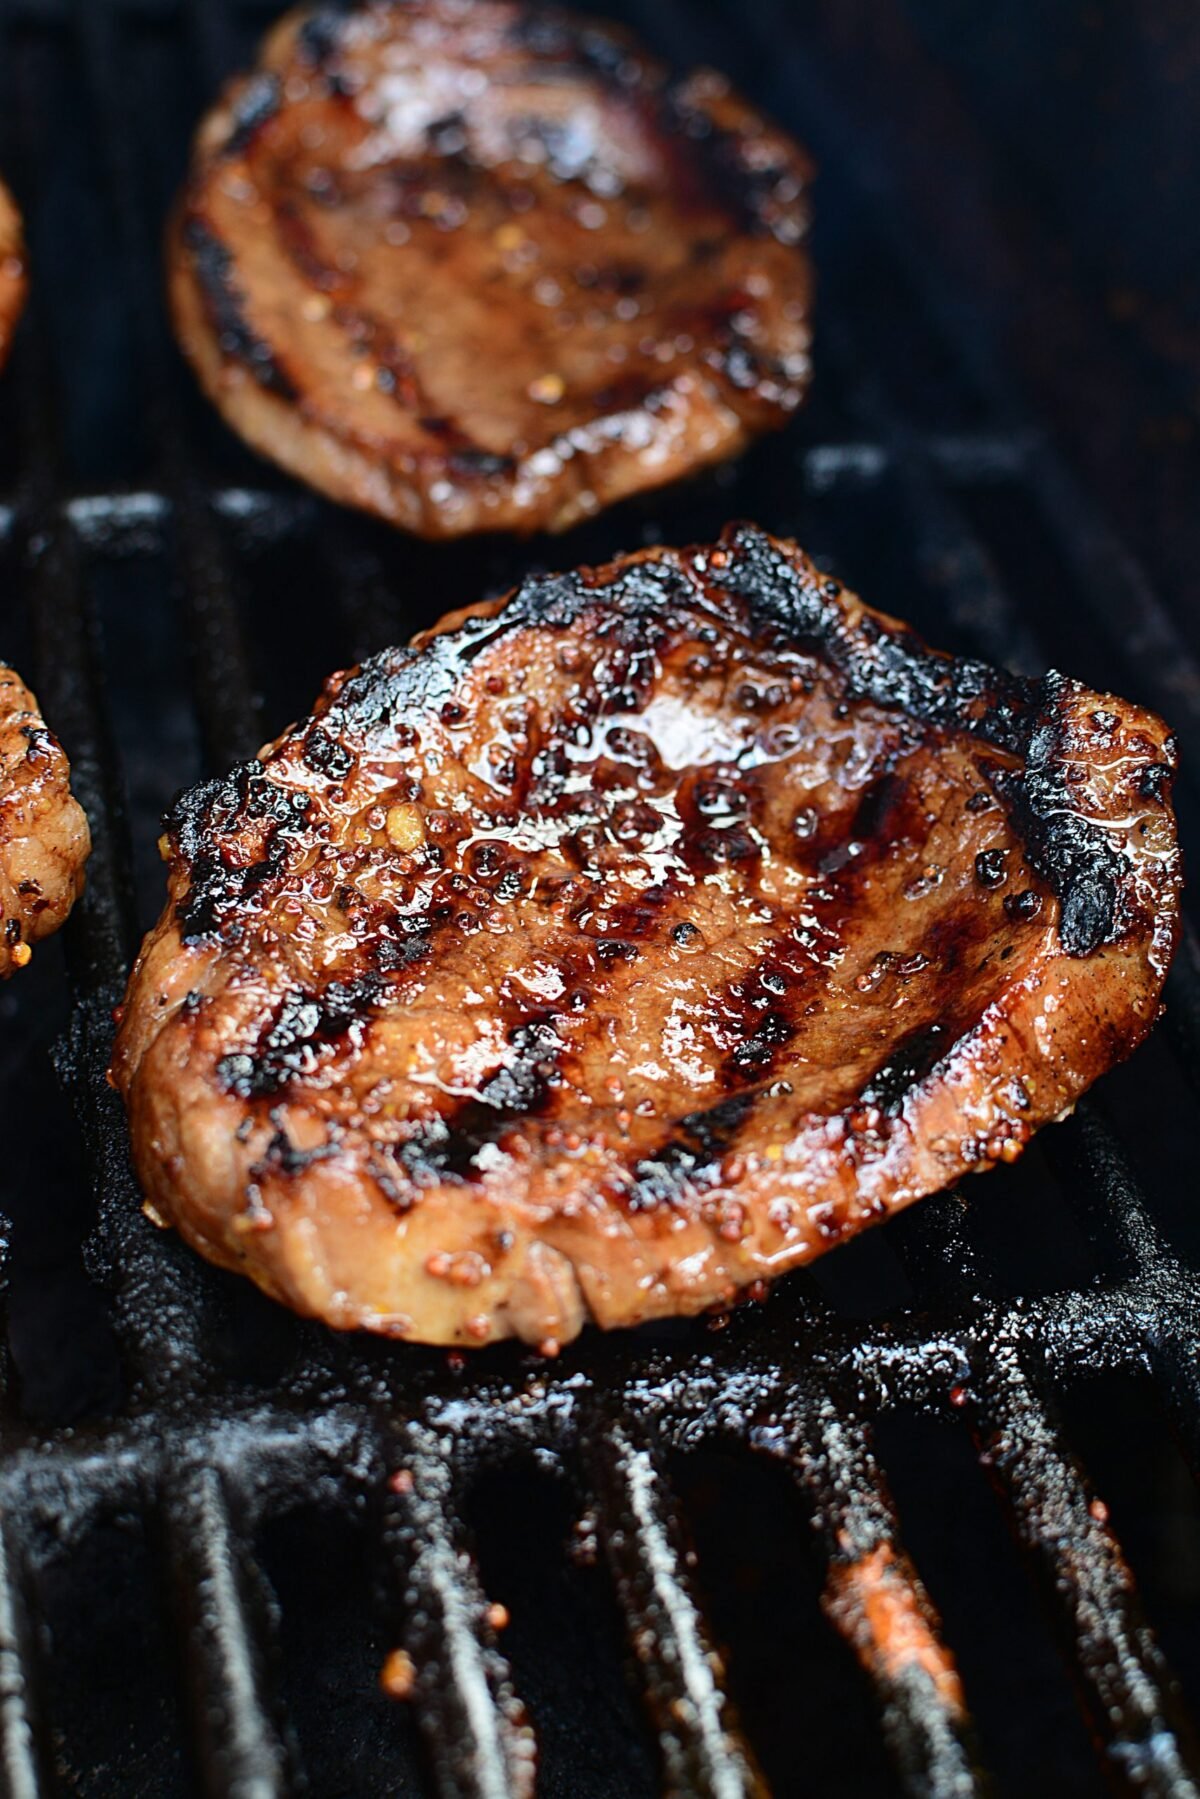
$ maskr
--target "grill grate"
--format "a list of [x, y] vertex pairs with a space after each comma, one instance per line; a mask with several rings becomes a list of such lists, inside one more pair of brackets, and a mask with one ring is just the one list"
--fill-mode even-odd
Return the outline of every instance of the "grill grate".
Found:
[[[1176, 1797], [1200, 1792], [1187, 1719], [1104, 1507], [1069, 1451], [1057, 1418], [1063, 1394], [1102, 1373], [1151, 1378], [1193, 1468], [1200, 1468], [1200, 1284], [1169, 1154], [1119, 1130], [1093, 1100], [978, 1199], [944, 1194], [708, 1335], [696, 1325], [575, 1346], [552, 1368], [508, 1349], [469, 1361], [335, 1337], [274, 1310], [153, 1231], [140, 1214], [117, 1102], [102, 1078], [127, 959], [157, 900], [153, 813], [176, 785], [237, 758], [308, 702], [320, 676], [543, 560], [591, 560], [638, 540], [688, 541], [740, 513], [800, 536], [932, 637], [1031, 669], [1060, 654], [1061, 618], [1025, 599], [993, 520], [999, 496], [1049, 544], [1103, 679], [1164, 710], [1200, 768], [1200, 679], [1185, 629], [1016, 391], [985, 309], [946, 282], [862, 119], [848, 63], [813, 16], [802, 29], [783, 0], [694, 11], [678, 0], [627, 10], [680, 61], [718, 61], [813, 143], [822, 159], [823, 310], [817, 392], [795, 431], [687, 489], [629, 505], [555, 545], [424, 547], [332, 511], [253, 462], [221, 433], [176, 362], [161, 306], [158, 231], [191, 118], [276, 8], [200, 0], [0, 0], [0, 147], [31, 217], [38, 284], [1, 406], [13, 410], [17, 468], [0, 513], [0, 559], [19, 582], [43, 704], [68, 745], [97, 841], [87, 895], [66, 935], [69, 1017], [55, 1056], [85, 1145], [97, 1202], [88, 1266], [107, 1296], [124, 1396], [69, 1426], [28, 1421], [16, 1406], [11, 1355], [0, 1476], [0, 1778], [12, 1795], [168, 1789], [164, 1773], [77, 1772], [59, 1717], [38, 1592], [45, 1568], [115, 1520], [138, 1518], [171, 1597], [199, 1778], [207, 1792], [262, 1799], [303, 1785], [303, 1721], [280, 1706], [281, 1617], [255, 1546], [268, 1523], [300, 1505], [354, 1509], [371, 1545], [381, 1631], [411, 1656], [423, 1763], [391, 1723], [395, 1787], [492, 1798], [532, 1790], [534, 1738], [467, 1522], [480, 1471], [509, 1462], [562, 1469], [593, 1524], [672, 1792], [731, 1796], [757, 1790], [757, 1755], [779, 1793], [808, 1783], [741, 1733], [682, 1529], [675, 1457], [713, 1444], [778, 1465], [811, 1515], [826, 1617], [860, 1663], [898, 1782], [911, 1793], [964, 1796], [986, 1788], [962, 1679], [902, 1535], [876, 1446], [880, 1418], [924, 1411], [969, 1433], [1075, 1676], [1101, 1767], [1118, 1789]], [[1169, 1036], [1112, 1087], [1115, 1112], [1134, 1115], [1200, 1073], [1200, 948], [1189, 933], [1171, 980]], [[1040, 1269], [1042, 1232], [1071, 1240], [1070, 1278], [1013, 1283], [993, 1226], [1008, 1205], [1029, 1228], [1023, 1248]], [[988, 227], [966, 156], [948, 179], [948, 237], [969, 250]], [[894, 312], [911, 336], [929, 410], [904, 395]], [[352, 1746], [319, 1791], [357, 1791]], [[99, 243], [95, 280], [74, 258]]]

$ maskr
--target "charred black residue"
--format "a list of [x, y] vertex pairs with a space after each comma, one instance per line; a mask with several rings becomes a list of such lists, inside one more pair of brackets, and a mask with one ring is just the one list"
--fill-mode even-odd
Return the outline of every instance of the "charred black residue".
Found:
[[465, 479], [479, 479], [492, 478], [513, 473], [517, 466], [516, 458], [510, 455], [497, 453], [469, 445], [453, 448], [448, 457], [448, 465], [451, 472]]
[[725, 1066], [726, 1075], [739, 1079], [762, 1074], [772, 1063], [780, 1050], [790, 1042], [796, 1033], [796, 1025], [782, 1012], [773, 1008], [762, 1015], [755, 1030], [731, 1051]]
[[[284, 871], [288, 853], [309, 819], [310, 797], [287, 789], [268, 779], [262, 763], [255, 759], [232, 771], [228, 776], [201, 784], [180, 796], [166, 819], [166, 827], [190, 868], [190, 885], [177, 910], [184, 942], [216, 932], [269, 880]], [[225, 854], [238, 832], [249, 827], [262, 833], [261, 853], [249, 864]]]
[[184, 226], [184, 240], [223, 355], [244, 365], [260, 386], [284, 400], [293, 401], [299, 396], [293, 382], [279, 363], [272, 348], [257, 334], [247, 318], [245, 297], [233, 274], [234, 254], [209, 227], [193, 214]]
[[252, 1050], [227, 1054], [217, 1065], [218, 1076], [226, 1090], [244, 1099], [265, 1097], [282, 1093], [292, 1081], [309, 1077], [318, 1069], [326, 1052], [366, 1021], [381, 998], [384, 984], [379, 976], [370, 972], [352, 981], [333, 981], [320, 992], [296, 988], [286, 994], [269, 1026]]

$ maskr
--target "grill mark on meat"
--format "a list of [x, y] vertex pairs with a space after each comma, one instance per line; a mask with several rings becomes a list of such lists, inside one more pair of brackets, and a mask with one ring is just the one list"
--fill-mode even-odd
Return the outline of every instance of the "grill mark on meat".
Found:
[[766, 1090], [759, 1084], [681, 1118], [676, 1133], [658, 1151], [638, 1162], [633, 1169], [631, 1186], [622, 1196], [626, 1208], [635, 1214], [678, 1203], [690, 1189], [710, 1186], [718, 1179], [722, 1162]]
[[362, 1027], [384, 994], [384, 983], [378, 975], [368, 973], [351, 982], [333, 980], [319, 993], [294, 988], [284, 996], [273, 1020], [252, 1051], [231, 1053], [218, 1061], [217, 1074], [227, 1091], [245, 1099], [279, 1095], [295, 1079], [312, 1076], [326, 1057], [327, 1051], [348, 1037], [360, 1044]]
[[206, 306], [224, 356], [243, 366], [260, 386], [283, 400], [294, 401], [300, 396], [274, 351], [248, 322], [245, 296], [233, 275], [235, 257], [227, 245], [193, 213], [185, 220], [184, 238]]
[[479, 1089], [478, 1095], [419, 1122], [413, 1135], [394, 1147], [393, 1153], [410, 1177], [424, 1186], [448, 1178], [463, 1182], [478, 1180], [483, 1172], [480, 1157], [485, 1148], [498, 1144], [513, 1126], [546, 1110], [561, 1079], [559, 1059], [565, 1048], [553, 1013], [528, 1019], [509, 1028], [510, 1055]]
[[881, 1065], [862, 1089], [861, 1099], [864, 1106], [877, 1108], [889, 1117], [899, 1117], [912, 1090], [930, 1076], [951, 1048], [957, 1034], [943, 1023], [935, 1021], [911, 1033]]

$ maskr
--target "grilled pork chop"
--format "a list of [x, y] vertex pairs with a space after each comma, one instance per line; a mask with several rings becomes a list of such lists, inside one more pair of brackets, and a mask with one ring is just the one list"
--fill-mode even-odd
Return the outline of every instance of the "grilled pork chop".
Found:
[[20, 216], [8, 188], [0, 181], [0, 366], [6, 360], [14, 330], [24, 304], [27, 282], [23, 236]]
[[29, 962], [32, 944], [59, 928], [82, 890], [90, 840], [86, 817], [70, 792], [68, 762], [59, 744], [46, 728], [34, 698], [13, 669], [0, 662], [0, 979]]
[[490, 0], [465, 7], [448, 0], [376, 3], [295, 13], [268, 37], [257, 72], [232, 84], [203, 126], [170, 243], [171, 295], [179, 337], [214, 402], [250, 444], [331, 495], [434, 539], [485, 529], [562, 529], [605, 504], [729, 455], [798, 406], [808, 379], [810, 270], [800, 243], [806, 228], [809, 167], [802, 153], [708, 72], [674, 83], [621, 32]]
[[530, 579], [505, 602], [450, 616], [428, 636], [330, 680], [314, 712], [246, 765], [181, 797], [169, 821], [170, 900], [132, 975], [114, 1063], [149, 1204], [201, 1250], [306, 1313], [407, 1338], [466, 1345], [513, 1333], [542, 1345], [572, 1337], [589, 1318], [609, 1327], [723, 1303], [963, 1174], [1016, 1158], [1029, 1137], [1139, 1042], [1153, 1023], [1177, 928], [1179, 862], [1169, 794], [1175, 751], [1158, 718], [1054, 674], [1034, 682], [940, 654], [818, 572], [796, 547], [739, 525], [710, 548], [644, 551], [597, 570]]

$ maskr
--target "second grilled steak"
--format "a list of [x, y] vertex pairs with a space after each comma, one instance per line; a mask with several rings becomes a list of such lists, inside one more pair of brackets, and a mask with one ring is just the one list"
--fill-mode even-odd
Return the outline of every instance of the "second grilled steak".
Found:
[[485, 530], [561, 529], [623, 495], [658, 485], [737, 451], [751, 435], [787, 420], [808, 384], [807, 160], [711, 74], [676, 83], [616, 29], [551, 18], [501, 0], [464, 7], [442, 0], [381, 3], [296, 13], [269, 37], [256, 73], [233, 84], [203, 127], [171, 240], [171, 294], [179, 338], [218, 407], [253, 446], [330, 494], [431, 538]]
[[0, 181], [0, 366], [6, 361], [14, 329], [23, 307], [26, 293], [27, 275], [22, 226], [19, 212], [8, 189]]
[[939, 654], [826, 579], [793, 547], [741, 526], [708, 549], [643, 552], [599, 570], [529, 580], [507, 603], [446, 620], [429, 638], [331, 680], [315, 712], [251, 763], [183, 798], [170, 822], [170, 903], [133, 972], [113, 1070], [129, 1106], [137, 1168], [152, 1206], [208, 1255], [328, 1322], [438, 1342], [569, 1338], [588, 1317], [608, 1326], [701, 1309], [801, 1262], [963, 1173], [1007, 1160], [1151, 1028], [1177, 929], [1179, 861], [1169, 797], [1174, 751], [1157, 718], [1055, 675], [1033, 683]]

